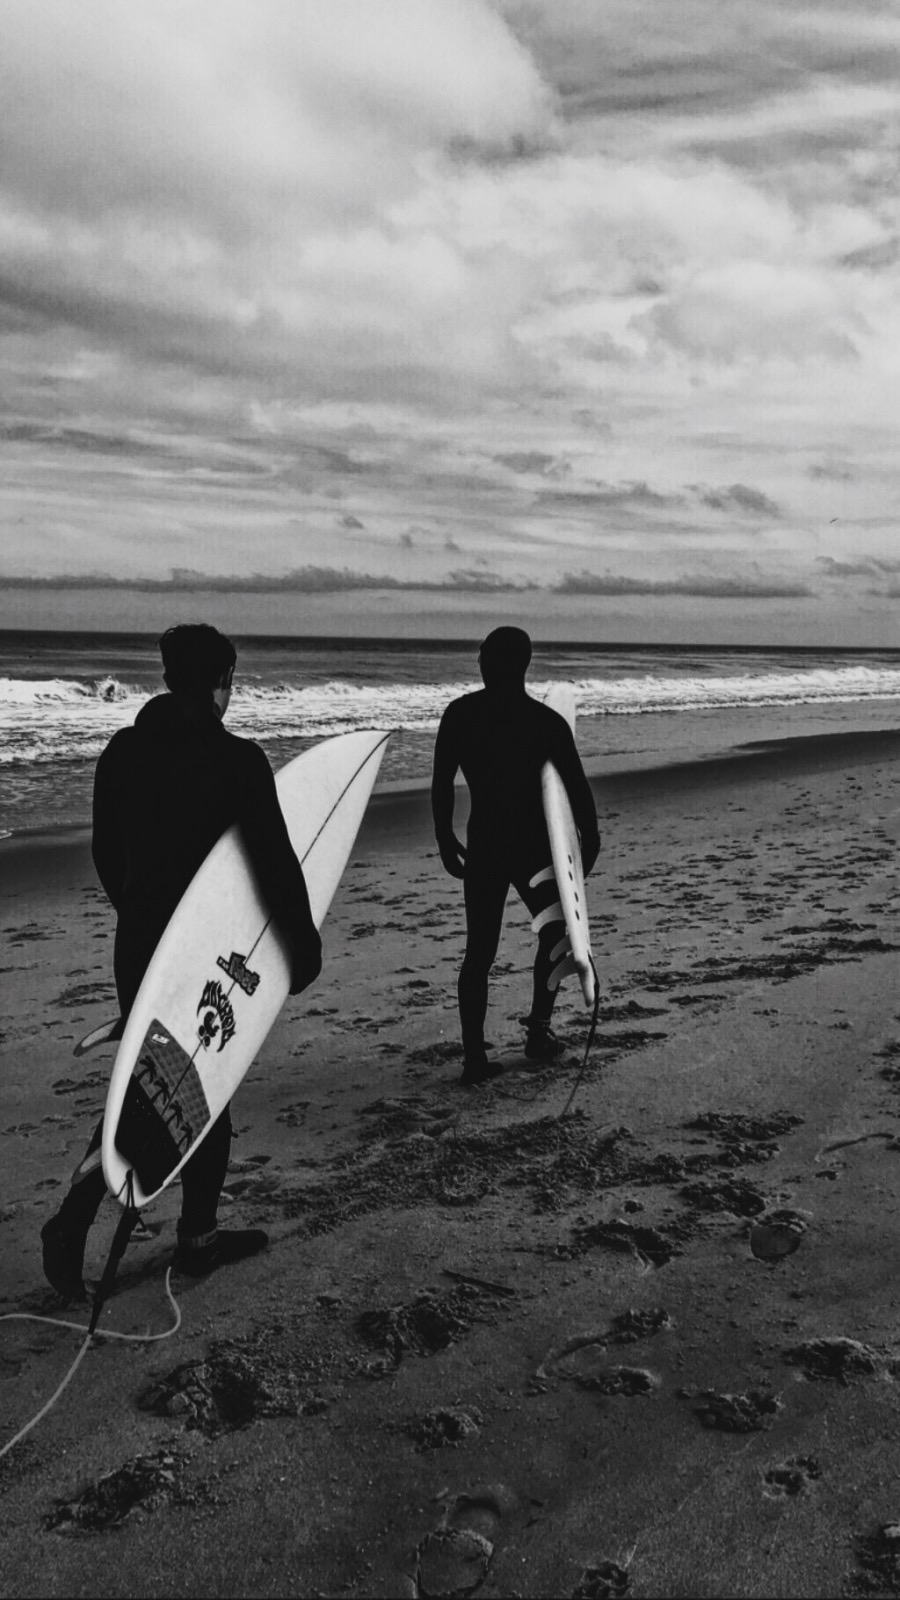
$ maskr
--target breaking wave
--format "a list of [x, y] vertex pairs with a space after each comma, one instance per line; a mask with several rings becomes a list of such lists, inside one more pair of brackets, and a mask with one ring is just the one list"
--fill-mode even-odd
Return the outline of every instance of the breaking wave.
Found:
[[[573, 679], [581, 719], [755, 707], [846, 703], [900, 698], [900, 670], [886, 666], [803, 667], [796, 670], [623, 675], [619, 672]], [[400, 729], [410, 732], [433, 733], [449, 699], [480, 686], [474, 679], [436, 683], [383, 682], [368, 684], [336, 679], [296, 686], [283, 682], [266, 685], [244, 680], [235, 691], [228, 714], [228, 728], [270, 744], [285, 740], [317, 739], [361, 728]], [[148, 689], [110, 676], [88, 680], [0, 678], [0, 765], [94, 760], [114, 731], [132, 721], [148, 697]], [[532, 678], [528, 687], [538, 697], [549, 684]]]

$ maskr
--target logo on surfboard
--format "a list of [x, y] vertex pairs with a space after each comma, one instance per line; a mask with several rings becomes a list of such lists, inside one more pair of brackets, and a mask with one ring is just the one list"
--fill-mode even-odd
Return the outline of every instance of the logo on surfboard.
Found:
[[245, 956], [233, 950], [228, 960], [220, 956], [217, 960], [217, 965], [224, 970], [227, 975], [234, 980], [245, 993], [252, 996], [260, 982], [260, 975], [247, 967]]
[[216, 980], [208, 980], [204, 988], [197, 1010], [197, 1014], [204, 1013], [197, 1032], [205, 1050], [209, 1048], [214, 1039], [218, 1038], [217, 1051], [221, 1051], [236, 1032], [233, 1009], [223, 990], [220, 982]]

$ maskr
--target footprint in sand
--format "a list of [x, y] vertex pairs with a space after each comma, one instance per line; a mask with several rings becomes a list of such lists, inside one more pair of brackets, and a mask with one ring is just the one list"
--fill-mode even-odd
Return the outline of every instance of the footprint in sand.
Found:
[[439, 1527], [424, 1537], [416, 1551], [414, 1572], [415, 1594], [425, 1600], [442, 1600], [446, 1597], [463, 1597], [475, 1594], [487, 1577], [501, 1529], [504, 1512], [511, 1503], [511, 1497], [501, 1489], [492, 1489], [456, 1496], [449, 1506]]
[[551, 1379], [563, 1379], [573, 1382], [580, 1388], [606, 1396], [635, 1396], [651, 1394], [659, 1385], [660, 1379], [648, 1368], [610, 1364], [607, 1347], [633, 1344], [650, 1338], [670, 1327], [670, 1319], [663, 1307], [641, 1310], [629, 1310], [615, 1318], [609, 1330], [575, 1336], [545, 1358], [530, 1381], [527, 1392], [532, 1395], [546, 1392]]
[[630, 1577], [628, 1569], [611, 1560], [603, 1560], [597, 1566], [586, 1567], [572, 1595], [572, 1600], [624, 1600], [630, 1589]]
[[660, 1381], [649, 1369], [637, 1367], [610, 1364], [605, 1351], [609, 1336], [599, 1334], [581, 1336], [571, 1340], [561, 1350], [545, 1360], [535, 1377], [536, 1386], [552, 1377], [572, 1381], [578, 1388], [605, 1396], [634, 1396], [651, 1394]]
[[484, 1422], [483, 1414], [475, 1406], [466, 1410], [457, 1405], [440, 1408], [400, 1426], [401, 1430], [411, 1438], [420, 1452], [431, 1451], [448, 1447], [454, 1448], [479, 1432]]
[[799, 1368], [805, 1378], [810, 1381], [832, 1381], [846, 1386], [853, 1378], [874, 1376], [880, 1369], [895, 1371], [895, 1365], [881, 1357], [878, 1351], [860, 1341], [847, 1337], [834, 1336], [817, 1338], [783, 1350], [783, 1358], [787, 1363]]
[[770, 1498], [778, 1498], [798, 1495], [807, 1491], [812, 1483], [822, 1477], [822, 1470], [817, 1458], [810, 1456], [795, 1456], [769, 1469], [764, 1475], [763, 1484], [763, 1493]]
[[699, 1403], [695, 1409], [695, 1414], [704, 1427], [725, 1432], [745, 1433], [762, 1430], [769, 1426], [771, 1420], [782, 1408], [782, 1403], [777, 1396], [759, 1391], [752, 1391], [742, 1394], [719, 1393], [714, 1391], [703, 1391], [695, 1396]]
[[751, 1252], [756, 1259], [769, 1263], [776, 1262], [795, 1252], [799, 1247], [807, 1230], [809, 1213], [804, 1214], [790, 1209], [778, 1209], [761, 1217], [749, 1230], [749, 1241]]

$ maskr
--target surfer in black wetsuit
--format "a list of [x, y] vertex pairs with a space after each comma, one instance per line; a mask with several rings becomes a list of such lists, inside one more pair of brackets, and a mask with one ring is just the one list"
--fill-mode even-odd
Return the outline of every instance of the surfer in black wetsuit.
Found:
[[[265, 903], [293, 952], [291, 994], [300, 993], [321, 971], [321, 940], [312, 918], [303, 870], [291, 846], [268, 758], [256, 743], [227, 733], [222, 722], [230, 697], [236, 654], [233, 644], [212, 626], [195, 624], [170, 628], [159, 641], [168, 693], [154, 697], [141, 709], [133, 726], [117, 731], [98, 760], [94, 789], [92, 852], [98, 877], [117, 915], [113, 971], [122, 1019], [126, 1019], [157, 944], [188, 884], [220, 835], [234, 823], [239, 824]], [[228, 1165], [232, 1132], [228, 1107], [181, 1170], [182, 1208], [178, 1229], [177, 1268], [196, 1276], [265, 1248], [267, 1236], [259, 1230], [218, 1230], [217, 1208]], [[52, 1286], [71, 1298], [84, 1297], [83, 1262], [87, 1235], [106, 1191], [100, 1158], [101, 1121], [60, 1209], [42, 1230], [44, 1272]]]
[[[464, 1064], [461, 1082], [473, 1086], [502, 1070], [487, 1057], [484, 1036], [489, 976], [499, 945], [504, 907], [510, 886], [514, 887], [534, 918], [550, 906], [556, 894], [554, 883], [531, 884], [531, 879], [550, 865], [551, 852], [542, 803], [541, 768], [550, 760], [563, 778], [579, 832], [585, 873], [589, 873], [599, 853], [600, 841], [593, 798], [571, 732], [563, 717], [526, 693], [525, 676], [532, 655], [529, 635], [517, 627], [498, 627], [483, 641], [478, 658], [485, 689], [459, 697], [448, 705], [441, 720], [434, 752], [432, 807], [436, 839], [445, 869], [464, 883], [467, 939], [458, 985]], [[526, 1020], [525, 1054], [531, 1059], [552, 1060], [563, 1048], [549, 1026], [556, 995], [548, 986], [552, 950], [565, 930], [558, 920], [541, 927], [534, 966], [532, 1008]], [[454, 779], [461, 769], [472, 801], [465, 846], [453, 831]]]

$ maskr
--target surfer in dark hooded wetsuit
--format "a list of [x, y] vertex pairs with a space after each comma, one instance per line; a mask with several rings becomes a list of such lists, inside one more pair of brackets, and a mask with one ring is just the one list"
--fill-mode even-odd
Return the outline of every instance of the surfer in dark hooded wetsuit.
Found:
[[[432, 806], [436, 839], [445, 869], [464, 883], [467, 943], [457, 986], [464, 1058], [462, 1084], [473, 1085], [495, 1076], [501, 1069], [487, 1057], [484, 1036], [489, 974], [498, 950], [504, 908], [511, 885], [534, 918], [553, 902], [556, 886], [544, 882], [533, 888], [531, 879], [548, 867], [552, 856], [542, 802], [541, 768], [552, 761], [565, 785], [580, 838], [585, 875], [593, 868], [600, 846], [595, 805], [569, 726], [561, 715], [526, 693], [525, 676], [532, 655], [529, 635], [517, 627], [498, 627], [483, 641], [478, 658], [485, 689], [459, 697], [448, 705], [441, 720], [434, 751]], [[552, 951], [563, 930], [558, 920], [541, 927], [534, 966], [532, 1006], [526, 1024], [525, 1054], [531, 1059], [552, 1060], [563, 1048], [549, 1025], [557, 992], [548, 988]], [[453, 833], [454, 779], [460, 769], [468, 786], [471, 803], [466, 846]]]
[[[117, 914], [114, 973], [123, 1026], [158, 942], [189, 883], [216, 841], [233, 823], [239, 824], [266, 906], [293, 952], [291, 994], [300, 993], [321, 971], [321, 939], [312, 919], [303, 869], [292, 848], [267, 757], [255, 742], [229, 734], [221, 724], [230, 698], [236, 654], [233, 644], [213, 627], [197, 624], [171, 627], [159, 641], [168, 693], [154, 697], [140, 711], [133, 726], [116, 732], [99, 759], [95, 775], [92, 848], [98, 879]], [[268, 1239], [262, 1231], [218, 1229], [217, 1208], [228, 1165], [233, 1130], [228, 1107], [181, 1170], [182, 1206], [175, 1262], [179, 1270], [196, 1276], [265, 1248]], [[83, 1263], [86, 1238], [106, 1191], [100, 1158], [101, 1121], [60, 1209], [42, 1230], [44, 1272], [50, 1283], [70, 1298], [84, 1297]]]

